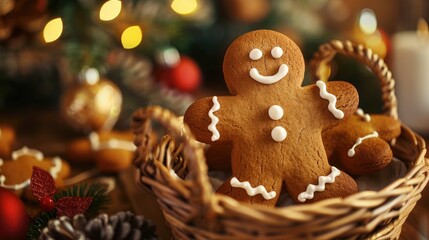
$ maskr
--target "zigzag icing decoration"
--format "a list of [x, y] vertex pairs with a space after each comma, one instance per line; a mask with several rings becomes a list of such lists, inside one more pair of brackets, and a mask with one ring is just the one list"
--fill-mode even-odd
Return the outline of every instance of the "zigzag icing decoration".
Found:
[[264, 198], [264, 199], [268, 200], [272, 199], [276, 197], [276, 192], [274, 191], [267, 192], [266, 188], [264, 186], [260, 185], [255, 188], [252, 187], [248, 181], [242, 182], [241, 182], [235, 177], [233, 177], [230, 181], [231, 186], [234, 187], [243, 188], [249, 196], [254, 196], [258, 194], [261, 194]]
[[219, 110], [220, 109], [220, 105], [217, 99], [217, 96], [212, 97], [213, 105], [208, 114], [211, 119], [211, 123], [208, 127], [208, 131], [209, 129], [212, 133], [211, 141], [216, 141], [220, 138], [220, 134], [216, 127], [216, 126], [219, 121], [218, 117], [217, 117], [213, 114], [214, 112]]
[[327, 176], [320, 176], [318, 179], [318, 185], [309, 184], [307, 187], [306, 191], [301, 193], [298, 195], [298, 199], [300, 202], [304, 202], [308, 199], [312, 199], [314, 197], [314, 193], [317, 191], [324, 191], [326, 183], [331, 183], [335, 182], [335, 178], [340, 175], [340, 170], [335, 167], [331, 166], [331, 173]]
[[337, 100], [336, 96], [332, 94], [327, 92], [325, 82], [318, 80], [316, 83], [320, 90], [320, 97], [324, 99], [329, 101], [328, 110], [338, 119], [342, 119], [344, 116], [344, 112], [336, 108], [336, 104]]

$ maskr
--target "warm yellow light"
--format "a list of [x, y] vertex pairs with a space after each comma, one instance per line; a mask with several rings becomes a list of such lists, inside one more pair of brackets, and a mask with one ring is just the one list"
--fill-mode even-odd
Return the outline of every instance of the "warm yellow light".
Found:
[[120, 13], [122, 5], [122, 2], [118, 0], [109, 0], [103, 4], [100, 10], [99, 16], [101, 20], [105, 21], [109, 21], [112, 20], [117, 17]]
[[44, 40], [48, 43], [56, 40], [61, 36], [63, 29], [63, 23], [61, 19], [62, 18], [55, 18], [47, 23], [43, 31]]
[[142, 39], [142, 32], [139, 26], [131, 26], [124, 30], [123, 34], [122, 32], [121, 40], [122, 44], [125, 49], [131, 49], [136, 47], [141, 43]]
[[359, 26], [362, 31], [366, 34], [373, 34], [377, 29], [377, 21], [375, 13], [370, 9], [363, 9], [361, 13], [359, 19]]
[[189, 14], [195, 11], [197, 8], [198, 7], [197, 0], [173, 0], [172, 5], [171, 3], [171, 8], [176, 12], [184, 15]]

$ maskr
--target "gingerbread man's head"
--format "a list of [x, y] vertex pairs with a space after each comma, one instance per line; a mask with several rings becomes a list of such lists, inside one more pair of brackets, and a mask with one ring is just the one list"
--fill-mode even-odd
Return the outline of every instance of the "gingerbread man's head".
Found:
[[294, 42], [284, 35], [275, 31], [265, 30], [259, 30], [245, 34], [234, 41], [230, 46], [225, 54], [223, 68], [225, 80], [231, 94], [235, 95], [244, 91], [248, 93], [253, 90], [260, 91], [261, 84], [266, 85], [276, 84], [301, 86], [304, 74], [304, 60], [301, 52], [299, 48]]

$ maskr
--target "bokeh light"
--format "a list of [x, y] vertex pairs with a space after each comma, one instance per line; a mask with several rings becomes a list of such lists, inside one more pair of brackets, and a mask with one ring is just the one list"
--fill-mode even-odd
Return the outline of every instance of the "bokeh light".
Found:
[[109, 0], [103, 4], [100, 10], [99, 16], [101, 20], [106, 21], [110, 21], [116, 18], [120, 13], [122, 6], [122, 2], [118, 0]]
[[375, 13], [370, 9], [363, 9], [361, 12], [359, 19], [359, 26], [362, 31], [366, 34], [373, 34], [377, 29], [377, 21]]
[[61, 35], [63, 30], [63, 23], [61, 19], [62, 18], [55, 18], [47, 23], [43, 31], [43, 35], [45, 42], [49, 43], [54, 41], [58, 39]]
[[198, 6], [197, 0], [173, 0], [171, 7], [173, 10], [179, 14], [185, 15], [193, 13], [197, 8]]
[[131, 49], [136, 47], [141, 43], [143, 35], [141, 30], [139, 26], [131, 26], [124, 30], [121, 37], [121, 42], [124, 48], [127, 49]]

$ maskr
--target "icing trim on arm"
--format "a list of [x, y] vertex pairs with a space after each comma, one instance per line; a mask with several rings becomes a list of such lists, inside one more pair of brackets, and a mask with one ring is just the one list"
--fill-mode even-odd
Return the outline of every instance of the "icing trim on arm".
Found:
[[356, 142], [352, 147], [353, 148], [349, 149], [348, 154], [349, 157], [353, 157], [355, 154], [355, 148], [359, 145], [365, 140], [370, 138], [374, 138], [379, 136], [378, 133], [379, 132], [374, 131], [374, 132], [363, 137], [359, 137]]
[[344, 116], [344, 112], [336, 108], [336, 104], [337, 100], [336, 96], [326, 91], [326, 83], [320, 80], [319, 80], [316, 82], [317, 88], [318, 86], [320, 90], [319, 94], [321, 98], [329, 101], [328, 110], [333, 114], [335, 118], [340, 119], [342, 119]]
[[244, 189], [249, 196], [254, 196], [258, 194], [261, 194], [265, 200], [270, 200], [276, 197], [276, 192], [274, 191], [267, 192], [266, 188], [264, 186], [260, 185], [254, 188], [252, 187], [248, 181], [240, 182], [236, 177], [232, 177], [230, 181], [231, 186]]
[[298, 195], [298, 199], [300, 202], [304, 202], [308, 199], [312, 199], [314, 197], [314, 193], [317, 191], [324, 191], [326, 183], [333, 183], [335, 182], [335, 178], [340, 175], [340, 170], [335, 167], [331, 166], [331, 173], [327, 176], [319, 176], [318, 181], [318, 185], [309, 184], [306, 189], [306, 191], [301, 193]]
[[249, 72], [250, 75], [252, 79], [260, 83], [265, 84], [272, 84], [277, 82], [287, 75], [289, 70], [287, 65], [285, 64], [281, 64], [279, 68], [277, 73], [273, 75], [269, 76], [265, 76], [260, 74], [259, 71], [255, 68], [251, 68]]
[[216, 141], [220, 138], [220, 134], [216, 127], [217, 123], [219, 122], [219, 118], [212, 114], [220, 109], [220, 104], [217, 99], [217, 95], [212, 98], [213, 105], [211, 109], [209, 110], [208, 114], [211, 120], [211, 122], [209, 126], [208, 127], [208, 131], [209, 129], [212, 133], [211, 141]]
[[371, 121], [371, 116], [368, 114], [364, 113], [364, 111], [360, 108], [358, 108], [356, 112], [357, 115], [361, 117], [364, 121], [369, 122]]

